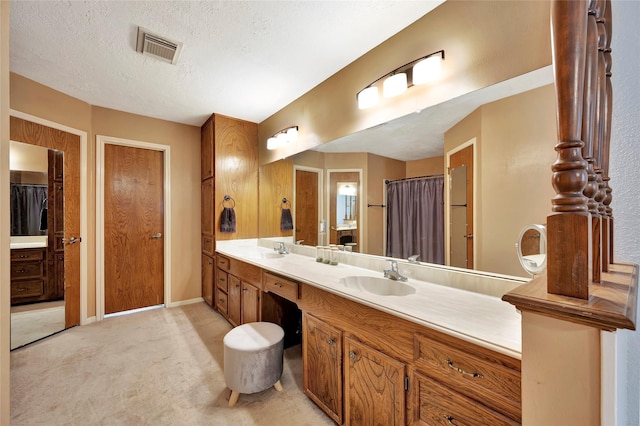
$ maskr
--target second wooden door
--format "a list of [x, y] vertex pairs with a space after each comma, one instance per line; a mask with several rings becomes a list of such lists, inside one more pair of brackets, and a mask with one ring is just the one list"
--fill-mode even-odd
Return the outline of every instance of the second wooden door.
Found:
[[164, 244], [163, 235], [164, 225], [163, 152], [120, 145], [106, 144], [104, 150], [104, 294], [105, 314], [119, 312], [157, 305], [164, 303]]

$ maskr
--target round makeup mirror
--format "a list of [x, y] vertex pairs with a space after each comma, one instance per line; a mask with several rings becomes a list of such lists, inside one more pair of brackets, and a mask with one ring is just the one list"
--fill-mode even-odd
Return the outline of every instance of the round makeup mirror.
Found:
[[534, 224], [525, 226], [520, 233], [518, 241], [516, 245], [519, 260], [523, 268], [529, 273], [535, 276], [540, 274], [546, 269], [546, 225]]

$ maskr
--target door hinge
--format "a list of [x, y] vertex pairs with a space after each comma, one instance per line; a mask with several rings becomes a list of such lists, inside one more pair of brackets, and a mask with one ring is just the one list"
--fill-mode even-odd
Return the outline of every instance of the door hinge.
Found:
[[409, 389], [409, 377], [407, 376], [405, 376], [404, 383], [405, 391], [408, 391]]

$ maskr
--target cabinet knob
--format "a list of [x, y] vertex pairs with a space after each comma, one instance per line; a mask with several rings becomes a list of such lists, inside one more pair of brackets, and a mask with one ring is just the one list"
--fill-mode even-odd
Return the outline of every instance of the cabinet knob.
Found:
[[350, 358], [354, 360], [356, 359], [356, 353], [354, 351], [350, 351], [349, 354]]
[[450, 425], [457, 426], [455, 422], [454, 424], [454, 420], [453, 417], [448, 415], [444, 415], [444, 417]]
[[327, 342], [329, 345], [333, 345], [335, 342], [336, 341], [332, 338], [329, 338], [327, 341]]

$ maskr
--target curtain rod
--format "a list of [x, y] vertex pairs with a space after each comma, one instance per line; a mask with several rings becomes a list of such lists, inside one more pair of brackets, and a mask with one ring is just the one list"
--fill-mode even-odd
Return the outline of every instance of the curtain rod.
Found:
[[428, 175], [415, 177], [396, 179], [394, 180], [385, 180], [385, 184], [396, 182], [409, 180], [426, 179], [436, 178], [440, 177], [444, 177], [444, 174], [436, 174], [432, 175]]

